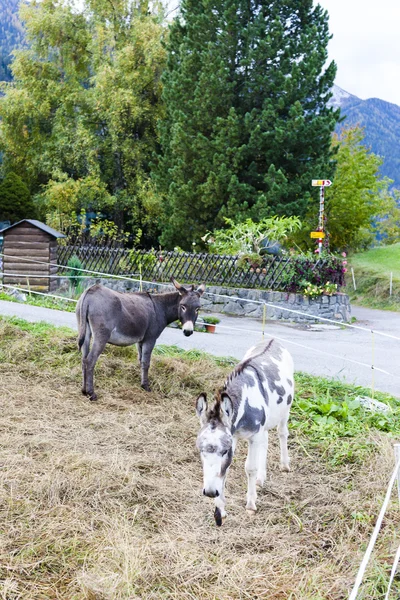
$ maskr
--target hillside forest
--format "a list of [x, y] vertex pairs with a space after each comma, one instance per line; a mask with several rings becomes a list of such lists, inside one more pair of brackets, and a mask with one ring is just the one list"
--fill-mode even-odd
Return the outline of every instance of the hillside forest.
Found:
[[23, 27], [18, 16], [19, 4], [18, 0], [1, 0], [0, 5], [0, 81], [11, 81], [11, 74], [10, 65], [12, 58], [11, 54], [14, 49], [19, 47], [23, 44], [24, 38], [24, 34]]
[[[34, 216], [63, 231], [87, 230], [91, 222], [100, 231], [122, 236], [131, 246], [210, 250], [211, 234], [242, 223], [272, 223], [274, 219], [282, 220], [284, 244], [301, 250], [314, 249], [309, 233], [318, 226], [319, 196], [311, 181], [317, 177], [334, 181], [326, 193], [326, 248], [334, 251], [367, 246], [377, 238], [390, 243], [398, 233], [397, 193], [391, 180], [381, 176], [382, 160], [364, 145], [362, 128], [346, 125], [337, 133], [342, 112], [330, 103], [336, 70], [334, 61], [326, 65], [329, 34], [329, 14], [310, 0], [293, 1], [229, 0], [183, 0], [176, 18], [167, 18], [161, 4], [141, 0], [123, 1], [88, 0], [78, 9], [67, 2], [48, 0], [21, 4], [18, 19], [10, 0], [1, 0], [3, 54], [16, 46], [12, 61], [12, 80], [1, 83], [0, 110], [0, 221]], [[298, 218], [299, 227], [285, 227], [285, 219]], [[20, 21], [25, 31], [23, 46]]]

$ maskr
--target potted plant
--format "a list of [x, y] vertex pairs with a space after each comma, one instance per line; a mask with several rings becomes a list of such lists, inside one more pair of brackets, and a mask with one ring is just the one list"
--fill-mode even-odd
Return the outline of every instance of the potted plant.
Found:
[[208, 333], [215, 333], [215, 330], [216, 324], [220, 322], [220, 321], [221, 320], [216, 317], [211, 316], [207, 317], [203, 317], [203, 320], [205, 328]]

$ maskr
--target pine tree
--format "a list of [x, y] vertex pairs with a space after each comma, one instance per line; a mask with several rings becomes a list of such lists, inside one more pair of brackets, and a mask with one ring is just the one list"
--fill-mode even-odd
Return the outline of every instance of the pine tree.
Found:
[[0, 221], [10, 221], [13, 223], [25, 218], [35, 218], [35, 211], [28, 188], [19, 176], [14, 173], [9, 172], [0, 183]]
[[333, 62], [324, 71], [329, 37], [327, 13], [310, 0], [183, 0], [180, 17], [171, 26], [168, 47], [168, 61], [164, 79], [164, 98], [166, 106], [166, 118], [161, 127], [160, 136], [162, 150], [155, 171], [155, 179], [162, 198], [163, 243], [170, 246], [176, 244], [187, 248], [209, 229], [222, 226], [224, 216], [240, 220], [248, 217], [257, 220], [270, 215], [301, 215], [305, 213], [310, 196], [311, 178], [332, 176], [333, 165], [329, 139], [340, 114], [327, 106], [336, 70]]

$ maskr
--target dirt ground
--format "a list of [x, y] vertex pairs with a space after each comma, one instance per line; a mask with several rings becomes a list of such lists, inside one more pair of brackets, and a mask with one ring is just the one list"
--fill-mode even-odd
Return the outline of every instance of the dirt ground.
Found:
[[[268, 482], [259, 495], [257, 516], [250, 518], [245, 511], [246, 476], [244, 472], [245, 444], [240, 445], [227, 480], [227, 520], [220, 529], [214, 525], [212, 501], [201, 496], [202, 472], [195, 444], [198, 426], [193, 403], [199, 391], [212, 391], [230, 369], [205, 358], [190, 361], [162, 356], [153, 357], [151, 372], [154, 392], [146, 393], [139, 388], [139, 373], [134, 350], [109, 349], [97, 367], [98, 403], [91, 403], [80, 394], [80, 363], [74, 339], [60, 332], [35, 336], [0, 321], [0, 379], [1, 395], [0, 432], [0, 597], [7, 600], [61, 599], [65, 600], [152, 599], [228, 600], [233, 599], [341, 600], [347, 598], [382, 501], [393, 466], [391, 441], [382, 434], [365, 432], [377, 449], [365, 463], [332, 467], [320, 452], [295, 436], [290, 437], [291, 474], [280, 473], [276, 435], [271, 435]], [[380, 582], [386, 581], [391, 558], [399, 542], [399, 509], [393, 501], [386, 519], [361, 598], [371, 600], [383, 597]]]

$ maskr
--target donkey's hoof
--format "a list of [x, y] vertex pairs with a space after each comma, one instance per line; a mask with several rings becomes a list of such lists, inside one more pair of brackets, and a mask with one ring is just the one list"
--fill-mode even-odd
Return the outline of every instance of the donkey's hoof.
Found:
[[142, 389], [143, 389], [148, 392], [151, 392], [151, 388], [149, 384], [141, 384]]
[[92, 401], [97, 401], [98, 397], [97, 399], [97, 394], [95, 393], [91, 393], [93, 394], [88, 394], [89, 396], [89, 400]]
[[220, 527], [225, 522], [227, 514], [225, 511], [220, 509], [221, 508], [216, 507], [214, 513], [214, 518], [217, 526]]
[[88, 395], [87, 391], [83, 388], [82, 387], [81, 392], [84, 396], [87, 396]]
[[255, 517], [257, 510], [255, 509], [246, 508], [246, 512], [249, 516], [253, 518], [254, 517]]
[[283, 472], [290, 472], [290, 468], [289, 464], [281, 464], [280, 469]]

